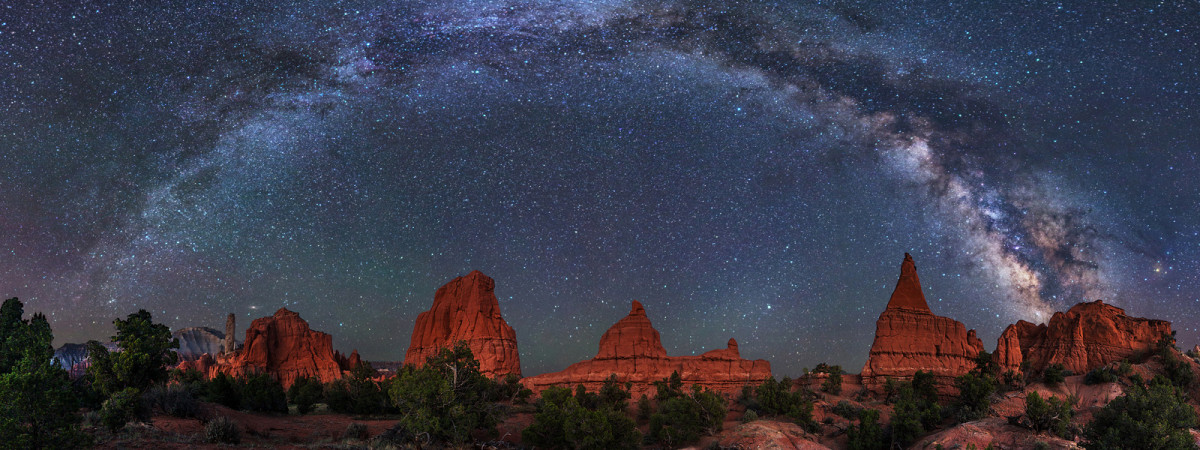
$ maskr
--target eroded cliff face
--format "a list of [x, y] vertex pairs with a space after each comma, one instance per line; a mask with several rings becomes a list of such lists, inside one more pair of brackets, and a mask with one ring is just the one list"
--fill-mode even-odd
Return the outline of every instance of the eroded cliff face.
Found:
[[950, 318], [933, 315], [924, 297], [912, 256], [906, 253], [901, 268], [901, 275], [886, 308], [877, 321], [876, 335], [867, 360], [862, 371], [863, 384], [869, 389], [879, 391], [888, 377], [903, 380], [909, 379], [918, 371], [932, 372], [943, 386], [953, 385], [953, 378], [968, 372], [975, 367], [975, 359], [984, 349], [974, 330], [967, 330], [963, 324]]
[[172, 333], [172, 337], [178, 340], [179, 347], [176, 351], [181, 361], [194, 360], [205, 354], [217, 355], [223, 353], [226, 343], [225, 335], [213, 329], [206, 327], [190, 327], [178, 330]]
[[357, 352], [352, 353], [351, 357], [343, 357], [332, 349], [332, 337], [328, 334], [311, 329], [298, 313], [282, 308], [270, 316], [254, 320], [247, 331], [244, 344], [240, 350], [231, 355], [217, 355], [205, 353], [191, 361], [185, 361], [179, 368], [198, 370], [210, 379], [221, 372], [237, 377], [243, 377], [253, 374], [264, 373], [281, 382], [286, 390], [300, 377], [315, 377], [326, 383], [341, 378], [357, 358]]
[[1065, 369], [1080, 374], [1111, 363], [1147, 354], [1153, 351], [1155, 345], [1163, 336], [1171, 334], [1171, 322], [1127, 316], [1124, 310], [1098, 301], [1076, 304], [1066, 312], [1056, 312], [1047, 324], [1037, 325], [1024, 321], [1008, 326], [1000, 336], [995, 354], [1004, 370], [1020, 371], [1023, 363], [1032, 373], [1039, 373], [1052, 364], [1062, 364]]
[[620, 381], [632, 383], [631, 390], [635, 398], [643, 394], [650, 396], [655, 394], [652, 383], [668, 377], [675, 371], [679, 372], [685, 386], [696, 384], [709, 389], [731, 395], [739, 393], [743, 385], [759, 383], [771, 375], [769, 361], [741, 359], [737, 342], [731, 338], [724, 349], [713, 350], [697, 356], [668, 357], [661, 343], [660, 334], [652, 325], [642, 304], [634, 300], [630, 313], [608, 329], [601, 339], [596, 358], [573, 364], [563, 371], [524, 378], [521, 383], [538, 393], [553, 385], [571, 388], [581, 384], [591, 392], [597, 392], [606, 378], [615, 374]]
[[465, 341], [480, 364], [480, 372], [489, 377], [500, 377], [510, 374], [521, 375], [520, 363], [515, 331], [501, 316], [498, 300], [494, 293], [495, 281], [478, 271], [474, 271], [467, 275], [456, 278], [437, 290], [431, 309], [418, 315], [409, 347], [405, 356], [405, 364], [420, 365], [443, 348], [452, 347], [459, 341]]

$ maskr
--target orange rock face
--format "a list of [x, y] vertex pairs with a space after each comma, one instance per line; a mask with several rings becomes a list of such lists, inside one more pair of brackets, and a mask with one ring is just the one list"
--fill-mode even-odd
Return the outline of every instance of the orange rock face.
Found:
[[975, 366], [974, 360], [983, 348], [982, 343], [973, 329], [968, 331], [962, 323], [949, 318], [934, 315], [929, 308], [923, 294], [912, 256], [906, 253], [901, 268], [900, 278], [885, 310], [878, 319], [875, 339], [862, 372], [863, 383], [868, 389], [879, 391], [889, 376], [898, 380], [908, 380], [917, 371], [932, 372], [942, 385], [952, 385], [954, 377], [967, 373]]
[[480, 364], [480, 371], [488, 377], [498, 377], [510, 374], [521, 375], [520, 364], [515, 331], [506, 322], [501, 315], [497, 298], [494, 293], [495, 282], [479, 271], [474, 271], [467, 275], [456, 278], [436, 291], [434, 302], [430, 310], [419, 314], [413, 332], [410, 345], [405, 356], [405, 363], [420, 365], [443, 348], [454, 346], [458, 341], [466, 341], [476, 359]]
[[[282, 383], [285, 389], [291, 386], [299, 377], [315, 377], [326, 383], [341, 378], [344, 370], [351, 369], [338, 363], [348, 361], [335, 353], [332, 347], [332, 337], [328, 334], [310, 329], [309, 325], [296, 313], [281, 307], [273, 316], [255, 319], [247, 331], [242, 349], [230, 357], [219, 357], [214, 361], [210, 355], [197, 361], [196, 368], [201, 370], [209, 377], [215, 376], [218, 372], [240, 377], [258, 373], [266, 373]], [[356, 351], [351, 357], [357, 357]]]
[[590, 391], [597, 392], [606, 378], [615, 373], [621, 382], [631, 382], [634, 399], [644, 394], [652, 397], [655, 393], [652, 383], [668, 377], [675, 371], [679, 371], [685, 387], [697, 384], [712, 390], [729, 394], [739, 393], [744, 384], [755, 384], [771, 376], [769, 361], [761, 360], [747, 360], [740, 357], [737, 341], [730, 339], [726, 348], [713, 350], [697, 356], [669, 357], [662, 345], [659, 333], [652, 326], [641, 303], [634, 301], [629, 315], [617, 322], [603, 335], [595, 358], [574, 364], [562, 371], [525, 378], [520, 382], [537, 393], [551, 386], [571, 387], [582, 385]]
[[996, 353], [998, 360], [1004, 369], [1019, 372], [1023, 363], [1028, 363], [1027, 368], [1036, 374], [1052, 364], [1062, 364], [1065, 369], [1081, 374], [1101, 366], [1153, 351], [1154, 346], [1163, 336], [1171, 333], [1171, 322], [1126, 316], [1124, 309], [1097, 301], [1077, 304], [1064, 313], [1059, 311], [1053, 315], [1048, 324], [1036, 325], [1022, 320], [1006, 328], [999, 338]]

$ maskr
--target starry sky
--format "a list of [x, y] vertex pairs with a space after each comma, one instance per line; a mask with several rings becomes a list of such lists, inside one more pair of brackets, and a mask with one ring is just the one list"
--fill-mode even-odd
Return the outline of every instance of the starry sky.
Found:
[[990, 350], [1003, 327], [1018, 320], [1039, 322], [1079, 301], [1103, 299], [1137, 315], [1171, 320], [1188, 348], [1200, 338], [1200, 46], [1200, 8], [1193, 2], [719, 1], [60, 1], [18, 0], [0, 6], [0, 292], [48, 314], [59, 344], [109, 337], [112, 320], [143, 308], [171, 327], [223, 326], [226, 312], [239, 315], [239, 331], [282, 306], [299, 312], [315, 329], [332, 333], [338, 350], [358, 349], [368, 360], [401, 360], [417, 314], [430, 306], [437, 287], [476, 268], [494, 278], [504, 317], [516, 330], [525, 374], [551, 372], [594, 355], [600, 335], [641, 300], [672, 355], [698, 354], [737, 338], [744, 357], [770, 359], [776, 373], [795, 375], [823, 360], [859, 371], [906, 252], [913, 253], [932, 310], [976, 329]]

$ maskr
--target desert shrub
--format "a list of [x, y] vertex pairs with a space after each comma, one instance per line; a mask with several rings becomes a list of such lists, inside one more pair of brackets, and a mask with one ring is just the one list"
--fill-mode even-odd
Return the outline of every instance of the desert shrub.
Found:
[[1085, 375], [1084, 382], [1087, 385], [1092, 385], [1117, 382], [1119, 378], [1116, 372], [1109, 367], [1105, 366], [1094, 369], [1090, 371]]
[[[437, 355], [431, 356], [422, 367], [404, 366], [390, 384], [388, 394], [402, 415], [391, 435], [406, 439], [420, 439], [426, 442], [464, 443], [470, 440], [473, 433], [479, 432], [493, 436], [500, 411], [495, 402], [501, 400], [488, 396], [496, 391], [491, 386], [492, 381], [483, 376], [479, 371], [479, 366], [466, 343], [461, 341], [452, 348], [444, 348]], [[327, 403], [332, 401], [327, 390]]]
[[130, 387], [117, 392], [104, 402], [100, 411], [100, 419], [103, 425], [111, 431], [115, 432], [121, 429], [129, 422], [148, 417], [141, 400], [141, 394], [138, 389]]
[[995, 379], [987, 375], [978, 375], [973, 372], [956, 377], [956, 386], [960, 392], [954, 404], [954, 415], [957, 421], [964, 422], [982, 419], [987, 416], [990, 410], [992, 394], [996, 391]]
[[256, 374], [237, 381], [240, 400], [240, 408], [249, 411], [284, 413], [288, 412], [286, 394], [281, 384], [266, 374]]
[[1089, 449], [1195, 449], [1195, 444], [1188, 430], [1197, 426], [1196, 412], [1187, 404], [1182, 391], [1166, 381], [1151, 381], [1149, 387], [1136, 382], [1121, 396], [1115, 399], [1095, 414], [1093, 420], [1083, 430], [1083, 447]]
[[637, 421], [644, 423], [648, 422], [650, 417], [653, 413], [653, 407], [651, 402], [645, 394], [642, 394], [639, 399], [637, 405]]
[[204, 397], [207, 401], [223, 405], [232, 409], [240, 409], [241, 397], [237, 380], [225, 373], [218, 373], [215, 377], [206, 384], [204, 391]]
[[1064, 365], [1056, 363], [1048, 366], [1043, 373], [1043, 381], [1046, 385], [1051, 386], [1057, 385], [1065, 380]]
[[503, 379], [492, 383], [492, 388], [494, 392], [490, 393], [489, 397], [507, 401], [515, 405], [522, 405], [527, 403], [533, 392], [521, 384], [519, 375], [509, 373]]
[[[670, 388], [665, 392], [659, 389], [658, 398], [658, 410], [650, 416], [649, 441], [662, 444], [668, 447], [675, 447], [696, 441], [704, 434], [713, 434], [721, 430], [727, 409], [724, 399], [710, 391], [701, 389], [698, 385], [694, 385], [690, 393], [677, 392]], [[675, 372], [670, 379], [672, 386], [679, 373]]]
[[311, 377], [302, 377], [297, 379], [287, 391], [287, 397], [289, 401], [297, 406], [297, 411], [301, 414], [306, 414], [312, 410], [313, 405], [324, 400], [324, 387], [318, 378]]
[[201, 398], [206, 395], [207, 381], [202, 373], [197, 370], [191, 369], [186, 370], [176, 369], [172, 369], [169, 374], [169, 382], [172, 384], [177, 384], [181, 386], [189, 392], [193, 398]]
[[937, 394], [932, 373], [926, 372], [917, 372], [910, 383], [901, 383], [897, 391], [891, 426], [892, 433], [891, 446], [906, 447], [928, 431], [933, 429], [942, 419], [942, 412], [941, 407], [937, 402]]
[[[637, 448], [642, 435], [637, 431], [634, 421], [623, 411], [623, 407], [610, 402], [595, 401], [593, 409], [583, 406], [580, 402], [580, 398], [586, 398], [586, 390], [582, 391], [577, 390], [573, 397], [569, 389], [558, 387], [552, 387], [543, 392], [541, 397], [538, 401], [533, 423], [522, 432], [522, 438], [524, 442], [538, 446], [553, 448], [599, 449], [628, 449]], [[609, 392], [617, 397], [623, 396], [615, 392]]]
[[753, 401], [758, 405], [758, 414], [789, 418], [809, 431], [817, 429], [817, 425], [812, 418], [812, 410], [813, 406], [810, 393], [801, 387], [794, 392], [792, 390], [792, 380], [786, 377], [779, 381], [771, 377], [766, 379], [754, 389]]
[[747, 409], [743, 414], [742, 423], [747, 423], [755, 421], [759, 419], [758, 414], [753, 410]]
[[372, 380], [375, 371], [368, 363], [362, 362], [351, 371], [350, 376], [334, 381], [327, 385], [325, 391], [326, 403], [331, 411], [340, 413], [365, 415], [383, 413], [389, 405], [387, 395], [381, 388], [380, 384]]
[[238, 444], [240, 441], [240, 430], [235, 422], [226, 416], [219, 416], [209, 421], [205, 426], [205, 440], [210, 443], [233, 444]]
[[847, 419], [852, 420], [858, 418], [862, 409], [853, 405], [849, 401], [843, 400], [831, 408], [832, 412]]
[[1050, 432], [1065, 439], [1071, 438], [1068, 428], [1073, 415], [1069, 402], [1053, 396], [1044, 400], [1035, 390], [1026, 396], [1025, 417], [1027, 421], [1022, 424], [1037, 432]]
[[348, 425], [342, 436], [342, 439], [368, 440], [369, 434], [366, 424], [356, 422]]
[[811, 371], [814, 373], [822, 373], [827, 375], [821, 386], [821, 391], [831, 394], [836, 395], [840, 394], [842, 386], [842, 370], [840, 366], [834, 365], [829, 365], [825, 363], [820, 363]]
[[1156, 344], [1156, 352], [1163, 364], [1163, 368], [1162, 375], [1175, 386], [1183, 388], [1191, 387], [1195, 380], [1195, 375], [1189, 362], [1178, 355], [1178, 351], [1175, 345], [1175, 333], [1173, 330], [1170, 335], [1164, 335]]
[[872, 409], [864, 409], [859, 412], [858, 418], [859, 422], [857, 425], [851, 425], [847, 432], [849, 438], [848, 445], [851, 450], [881, 450], [886, 448], [888, 444], [882, 428], [879, 423], [880, 411]]
[[171, 384], [169, 385], [156, 385], [150, 388], [143, 396], [146, 407], [164, 414], [181, 418], [190, 418], [197, 417], [200, 413], [200, 405], [189, 390], [181, 384]]

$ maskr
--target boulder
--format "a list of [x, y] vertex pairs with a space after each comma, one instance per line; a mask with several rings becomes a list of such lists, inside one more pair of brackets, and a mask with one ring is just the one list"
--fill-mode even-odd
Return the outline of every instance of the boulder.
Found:
[[1008, 326], [998, 340], [996, 356], [1004, 370], [1021, 371], [1023, 363], [1031, 373], [1039, 373], [1052, 364], [1062, 364], [1064, 368], [1078, 374], [1125, 359], [1132, 359], [1149, 354], [1161, 338], [1171, 334], [1171, 322], [1127, 316], [1123, 309], [1096, 300], [1075, 305], [1066, 312], [1056, 312], [1047, 324], [1037, 325], [1024, 321]]
[[609, 376], [615, 374], [620, 382], [632, 383], [631, 391], [635, 399], [643, 394], [654, 396], [653, 382], [669, 377], [675, 371], [679, 371], [685, 387], [694, 384], [729, 395], [739, 393], [744, 385], [758, 383], [771, 375], [769, 361], [741, 359], [737, 342], [733, 339], [729, 340], [726, 348], [713, 350], [697, 356], [668, 356], [662, 345], [659, 333], [653, 327], [641, 302], [633, 301], [630, 313], [608, 329], [601, 339], [596, 358], [573, 364], [562, 371], [525, 378], [521, 383], [538, 393], [553, 386], [573, 388], [580, 384], [590, 391], [597, 392]]
[[909, 380], [916, 371], [932, 372], [942, 387], [952, 386], [955, 377], [966, 373], [975, 367], [975, 359], [984, 349], [974, 330], [967, 330], [963, 324], [950, 318], [933, 315], [924, 297], [912, 256], [906, 253], [902, 263], [900, 277], [887, 306], [877, 321], [875, 338], [862, 372], [862, 381], [866, 388], [878, 392], [889, 377], [899, 380]]
[[488, 377], [499, 377], [511, 374], [521, 376], [520, 363], [515, 332], [501, 316], [498, 300], [494, 293], [495, 281], [477, 270], [454, 279], [436, 291], [431, 309], [418, 315], [405, 358], [405, 364], [422, 365], [431, 356], [436, 355], [442, 348], [453, 347], [458, 341], [465, 341], [480, 364], [480, 371]]

